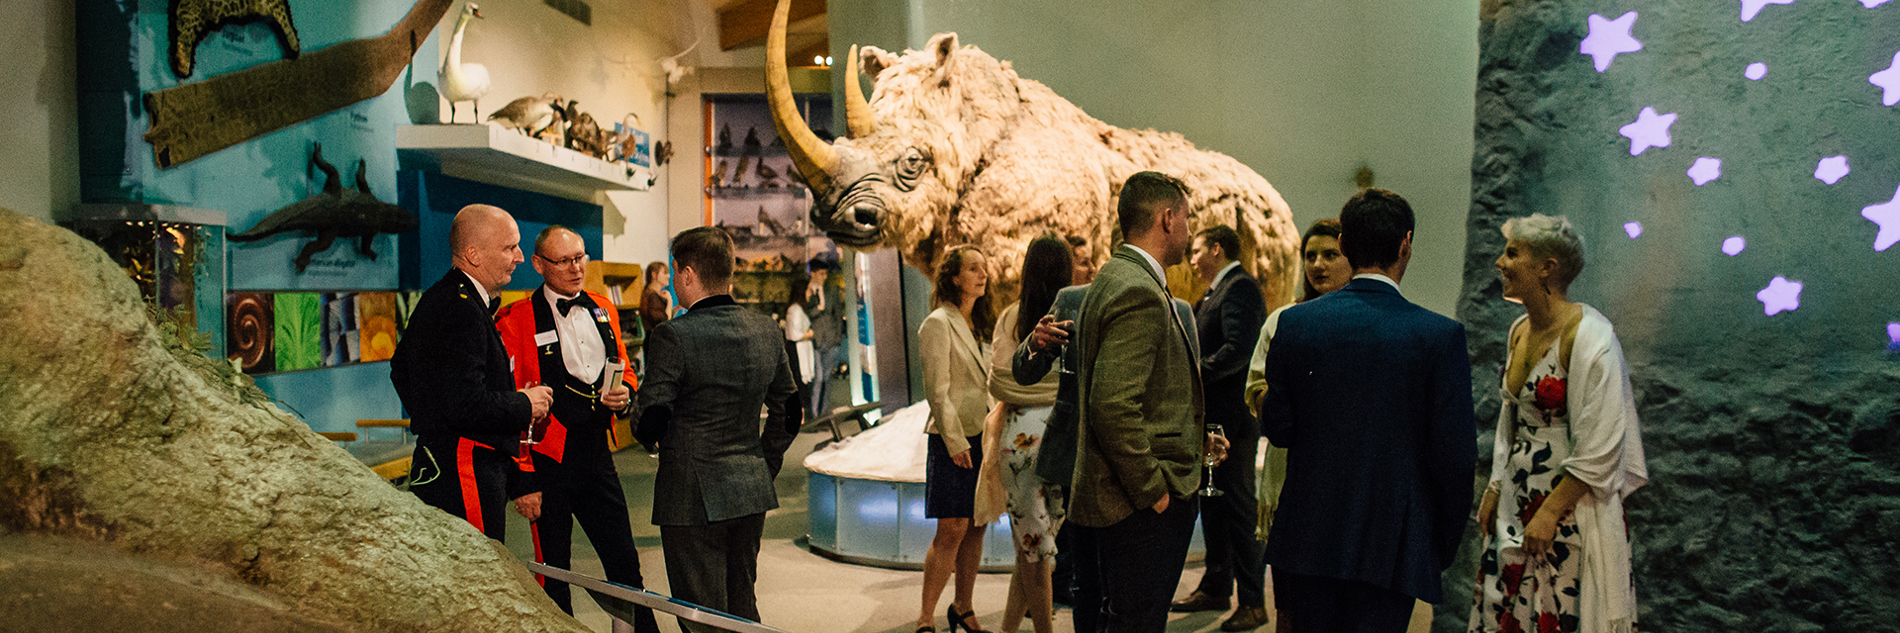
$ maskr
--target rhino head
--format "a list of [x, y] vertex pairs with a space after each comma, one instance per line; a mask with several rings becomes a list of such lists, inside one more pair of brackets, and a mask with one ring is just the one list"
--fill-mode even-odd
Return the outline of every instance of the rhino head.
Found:
[[[785, 66], [784, 29], [788, 3], [780, 1], [767, 44], [767, 90], [773, 118], [801, 177], [813, 191], [812, 223], [839, 244], [866, 250], [897, 242], [895, 235], [942, 235], [944, 227], [924, 226], [940, 220], [930, 211], [953, 208], [984, 154], [1003, 135], [1009, 115], [1005, 110], [1017, 102], [1013, 71], [987, 54], [959, 54], [955, 33], [935, 35], [925, 51], [897, 57], [875, 47], [853, 48], [846, 58], [846, 136], [830, 144], [817, 138], [794, 106]], [[874, 113], [858, 82], [860, 64], [876, 79], [879, 104], [886, 117]]]

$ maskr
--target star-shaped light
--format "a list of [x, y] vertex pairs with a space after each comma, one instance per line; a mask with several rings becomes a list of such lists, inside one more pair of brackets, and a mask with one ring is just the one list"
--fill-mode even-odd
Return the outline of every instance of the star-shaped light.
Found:
[[1658, 114], [1653, 107], [1644, 107], [1639, 114], [1639, 118], [1634, 122], [1619, 128], [1619, 133], [1631, 140], [1630, 156], [1638, 155], [1650, 147], [1667, 147], [1672, 143], [1668, 130], [1678, 117], [1677, 113]]
[[1688, 176], [1693, 180], [1696, 186], [1701, 186], [1720, 177], [1721, 173], [1721, 159], [1709, 157], [1699, 157], [1687, 172]]
[[1763, 303], [1765, 315], [1771, 316], [1784, 311], [1792, 311], [1799, 308], [1799, 295], [1803, 287], [1802, 282], [1789, 280], [1781, 276], [1776, 276], [1771, 281], [1768, 286], [1756, 294], [1756, 298]]
[[1886, 3], [1890, 0], [1860, 0], [1864, 7], [1871, 9]]
[[1892, 106], [1900, 102], [1900, 52], [1896, 52], [1892, 62], [1887, 69], [1870, 75], [1868, 79], [1870, 83], [1883, 88], [1883, 105]]
[[1885, 250], [1900, 241], [1900, 188], [1897, 188], [1894, 198], [1883, 204], [1873, 205], [1863, 208], [1861, 216], [1875, 223], [1880, 227], [1875, 240], [1874, 248], [1877, 252]]
[[1766, 5], [1771, 4], [1783, 4], [1781, 5], [1793, 4], [1795, 0], [1741, 0], [1741, 20], [1745, 22], [1752, 21]]
[[1819, 162], [1813, 176], [1829, 185], [1833, 185], [1843, 177], [1851, 172], [1847, 158], [1843, 154], [1831, 157], [1825, 158]]
[[1766, 76], [1768, 69], [1765, 63], [1757, 62], [1748, 65], [1745, 69], [1745, 77], [1750, 80], [1760, 80]]
[[1581, 42], [1580, 53], [1592, 56], [1596, 72], [1603, 73], [1609, 68], [1617, 54], [1636, 52], [1642, 50], [1642, 43], [1631, 36], [1630, 32], [1638, 16], [1636, 11], [1629, 11], [1613, 21], [1596, 14], [1588, 16], [1589, 35]]
[[1636, 239], [1642, 234], [1643, 228], [1639, 222], [1632, 221], [1625, 224], [1623, 226], [1630, 239]]
[[1732, 236], [1724, 240], [1721, 251], [1731, 257], [1737, 255], [1746, 248], [1746, 240], [1741, 236]]

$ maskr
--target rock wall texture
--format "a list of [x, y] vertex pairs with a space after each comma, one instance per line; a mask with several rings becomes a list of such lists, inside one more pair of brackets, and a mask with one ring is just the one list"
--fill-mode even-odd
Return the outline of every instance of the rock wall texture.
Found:
[[[1900, 249], [1873, 251], [1877, 226], [1859, 216], [1863, 206], [1887, 203], [1900, 183], [1900, 108], [1886, 107], [1868, 76], [1887, 68], [1900, 46], [1900, 4], [1870, 7], [1858, 2], [1767, 4], [1750, 22], [1739, 20], [1743, 2], [1487, 0], [1482, 11], [1472, 201], [1460, 318], [1469, 326], [1481, 429], [1495, 419], [1506, 328], [1522, 309], [1501, 299], [1493, 262], [1503, 247], [1502, 221], [1536, 212], [1568, 215], [1585, 234], [1588, 265], [1570, 297], [1597, 306], [1614, 322], [1631, 366], [1652, 480], [1629, 501], [1642, 629], [1671, 632], [1895, 630], [1900, 618], [1900, 355], [1889, 348], [1888, 323], [1900, 322]], [[1618, 55], [1602, 74], [1580, 50], [1594, 13], [1609, 21], [1640, 8], [1631, 33], [1643, 50]], [[1676, 114], [1671, 144], [1635, 154], [1619, 131], [1645, 107]], [[1445, 575], [1449, 600], [1437, 613], [1436, 631], [1464, 630], [1475, 564], [1471, 558]], [[1768, 316], [1756, 296], [1777, 275], [1804, 283], [1798, 310]], [[1831, 185], [1814, 177], [1818, 160], [1846, 155], [1855, 171]], [[1697, 186], [1686, 173], [1702, 157], [1722, 159], [1720, 178]], [[1732, 236], [1744, 237], [1747, 248], [1731, 256], [1720, 248]], [[1766, 76], [1751, 81], [1744, 71], [1765, 62]], [[1624, 229], [1632, 221], [1644, 229], [1633, 238]]]
[[216, 363], [164, 342], [144, 309], [134, 285], [96, 246], [69, 232], [0, 208], [0, 412], [0, 529], [105, 541], [129, 553], [212, 564], [290, 605], [291, 613], [367, 631], [521, 631], [582, 633], [587, 629], [557, 609], [510, 553], [466, 524], [388, 485], [332, 443], [262, 400], [262, 394]]

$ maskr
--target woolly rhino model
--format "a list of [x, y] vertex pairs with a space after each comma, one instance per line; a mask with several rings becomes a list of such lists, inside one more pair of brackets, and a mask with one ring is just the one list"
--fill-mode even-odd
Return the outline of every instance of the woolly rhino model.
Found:
[[[998, 291], [1013, 297], [1026, 244], [1046, 231], [1087, 237], [1100, 263], [1115, 235], [1117, 194], [1123, 181], [1137, 171], [1155, 170], [1182, 178], [1189, 186], [1194, 231], [1225, 223], [1241, 235], [1241, 262], [1260, 279], [1269, 306], [1289, 301], [1297, 281], [1298, 234], [1285, 201], [1265, 179], [1230, 156], [1197, 148], [1178, 134], [1116, 128], [1093, 118], [1037, 81], [1020, 78], [1010, 66], [973, 47], [960, 47], [955, 33], [936, 34], [924, 49], [896, 56], [871, 46], [847, 56], [845, 100], [848, 136], [829, 144], [817, 138], [794, 107], [785, 67], [784, 32], [789, 3], [780, 0], [767, 43], [767, 89], [775, 122], [797, 168], [814, 195], [812, 222], [840, 244], [866, 250], [888, 245], [900, 249], [906, 261], [928, 273], [946, 248], [972, 242], [989, 251]], [[857, 78], [860, 61], [874, 83], [872, 98], [866, 101]]]

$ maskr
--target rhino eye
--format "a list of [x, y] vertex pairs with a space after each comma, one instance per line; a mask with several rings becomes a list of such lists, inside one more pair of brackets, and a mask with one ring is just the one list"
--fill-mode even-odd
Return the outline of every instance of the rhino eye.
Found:
[[894, 184], [902, 191], [911, 191], [916, 185], [917, 180], [921, 177], [930, 158], [916, 148], [910, 148], [896, 163], [896, 180]]

